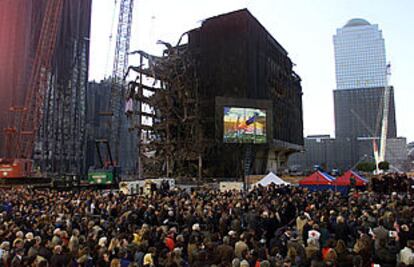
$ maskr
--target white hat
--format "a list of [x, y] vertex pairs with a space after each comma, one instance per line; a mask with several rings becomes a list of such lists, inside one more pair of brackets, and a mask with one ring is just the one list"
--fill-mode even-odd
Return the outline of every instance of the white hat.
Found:
[[200, 225], [198, 223], [194, 223], [196, 224], [193, 224], [192, 229], [194, 231], [200, 231]]
[[182, 252], [182, 249], [178, 247], [177, 247], [173, 249], [173, 252], [177, 254], [180, 254], [181, 256]]
[[53, 235], [57, 235], [60, 234], [61, 231], [60, 228], [56, 228], [53, 232]]
[[240, 267], [250, 267], [249, 262], [246, 260], [244, 260], [240, 262]]
[[98, 245], [102, 247], [106, 245], [107, 239], [106, 237], [101, 237], [98, 242]]

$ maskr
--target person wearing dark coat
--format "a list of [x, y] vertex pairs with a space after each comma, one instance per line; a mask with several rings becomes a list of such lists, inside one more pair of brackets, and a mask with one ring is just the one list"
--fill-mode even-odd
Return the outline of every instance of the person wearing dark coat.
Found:
[[53, 255], [51, 251], [47, 248], [50, 241], [49, 240], [45, 240], [45, 241], [44, 245], [41, 245], [39, 249], [38, 255], [44, 258], [48, 261], [50, 261], [50, 260], [52, 256]]
[[378, 249], [375, 249], [374, 262], [378, 264], [382, 267], [391, 267], [396, 266], [396, 262], [398, 250], [395, 246], [389, 245], [387, 245], [387, 241], [384, 239], [380, 239], [379, 241], [379, 245]]
[[16, 250], [16, 254], [13, 258], [11, 262], [11, 267], [22, 267], [24, 266], [23, 259], [24, 253], [24, 249], [21, 248]]
[[[287, 255], [288, 247], [288, 242], [290, 239], [292, 234], [291, 229], [287, 228], [285, 231], [280, 237], [279, 239], [276, 239], [276, 241], [271, 247], [273, 250], [273, 247], [277, 247], [280, 254], [284, 257], [288, 256]], [[273, 243], [272, 240], [271, 243]]]
[[335, 231], [335, 239], [338, 240], [342, 240], [347, 244], [349, 240], [349, 233], [350, 235], [349, 229], [345, 222], [343, 217], [342, 216], [338, 216], [336, 225], [334, 229]]
[[313, 229], [314, 220], [310, 220], [304, 225], [302, 233], [302, 239], [304, 243], [305, 244], [306, 244], [309, 236], [309, 231]]
[[218, 265], [219, 263], [226, 264], [230, 264], [231, 262], [234, 257], [234, 250], [232, 246], [230, 246], [230, 238], [227, 236], [226, 235], [223, 239], [223, 244], [217, 246], [215, 256], [216, 254], [216, 258], [215, 261]]
[[388, 239], [389, 231], [384, 227], [384, 223], [383, 219], [379, 219], [378, 222], [378, 224], [379, 226], [373, 229], [373, 231], [375, 238], [375, 249], [378, 249], [379, 247], [379, 241], [383, 239], [387, 241]]
[[98, 267], [109, 267], [110, 265], [109, 257], [108, 253], [103, 253], [103, 255], [97, 260], [96, 265]]
[[52, 267], [66, 267], [68, 264], [68, 257], [64, 254], [62, 252], [62, 247], [58, 245], [54, 247], [54, 253], [52, 257], [51, 256], [50, 265]]
[[406, 224], [405, 224], [400, 227], [400, 232], [398, 233], [399, 239], [399, 243], [402, 248], [406, 246], [407, 245], [407, 241], [411, 239], [409, 238], [412, 238], [412, 233], [409, 228]]

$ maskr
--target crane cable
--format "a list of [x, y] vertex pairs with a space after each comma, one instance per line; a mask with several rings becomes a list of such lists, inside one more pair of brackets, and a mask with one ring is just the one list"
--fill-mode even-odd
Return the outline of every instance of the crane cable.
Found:
[[108, 37], [108, 46], [105, 63], [105, 67], [104, 78], [108, 77], [107, 76], [109, 63], [109, 58], [112, 53], [112, 45], [114, 28], [116, 16], [117, 4], [118, 0], [114, 0], [114, 6], [112, 14], [112, 20], [111, 24], [110, 33]]

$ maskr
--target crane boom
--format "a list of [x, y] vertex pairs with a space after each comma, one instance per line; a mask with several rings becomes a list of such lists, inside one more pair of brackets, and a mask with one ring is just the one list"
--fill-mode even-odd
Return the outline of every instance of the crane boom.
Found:
[[123, 77], [128, 67], [128, 54], [130, 47], [130, 43], [132, 19], [134, 0], [121, 0], [120, 5], [117, 30], [116, 42], [112, 76], [111, 95], [111, 103], [112, 115], [111, 135], [112, 143], [114, 146], [114, 153], [115, 161], [119, 163], [119, 155], [121, 132], [121, 126], [124, 102], [124, 95], [125, 93]]
[[386, 146], [387, 142], [388, 122], [389, 109], [390, 93], [390, 89], [388, 83], [388, 78], [390, 75], [390, 64], [388, 64], [386, 68], [387, 82], [387, 83], [384, 89], [384, 95], [383, 100], [384, 102], [383, 107], [382, 128], [381, 127], [380, 151], [379, 156], [378, 163], [383, 161], [385, 160]]

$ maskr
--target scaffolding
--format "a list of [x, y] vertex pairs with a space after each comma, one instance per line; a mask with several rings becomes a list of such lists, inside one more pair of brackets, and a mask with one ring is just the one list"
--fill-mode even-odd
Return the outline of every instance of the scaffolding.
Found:
[[137, 130], [137, 134], [140, 141], [138, 145], [139, 165], [139, 177], [158, 177], [162, 176], [171, 177], [197, 176], [202, 177], [202, 159], [207, 147], [203, 141], [202, 122], [199, 110], [198, 81], [194, 58], [185, 45], [180, 45], [181, 37], [179, 43], [174, 47], [169, 44], [162, 42], [157, 43], [167, 45], [162, 58], [147, 54], [143, 51], [136, 51], [135, 54], [139, 54], [140, 66], [131, 66], [128, 71], [135, 71], [137, 75], [134, 80], [129, 83], [128, 97], [134, 102], [134, 108], [130, 110], [131, 128]]
[[[69, 174], [80, 175], [84, 172], [86, 93], [88, 75], [89, 41], [91, 6], [91, 0], [40, 0], [38, 1], [12, 1], [7, 5], [2, 5], [10, 15], [8, 19], [19, 20], [24, 16], [22, 27], [11, 28], [7, 31], [2, 31], [7, 36], [19, 36], [18, 46], [12, 47], [8, 46], [11, 56], [7, 55], [6, 61], [19, 66], [18, 70], [14, 69], [10, 79], [2, 76], [1, 84], [10, 84], [11, 79], [18, 81], [18, 86], [12, 87], [13, 92], [10, 103], [10, 120], [6, 133], [10, 135], [6, 146], [6, 159], [18, 162], [23, 159], [35, 167], [37, 177], [55, 176], [55, 174]], [[29, 177], [34, 173], [32, 169], [25, 168], [25, 173], [20, 173], [19, 178]], [[20, 57], [12, 56], [20, 53], [25, 56], [24, 60]], [[23, 60], [25, 64], [17, 64]]]

